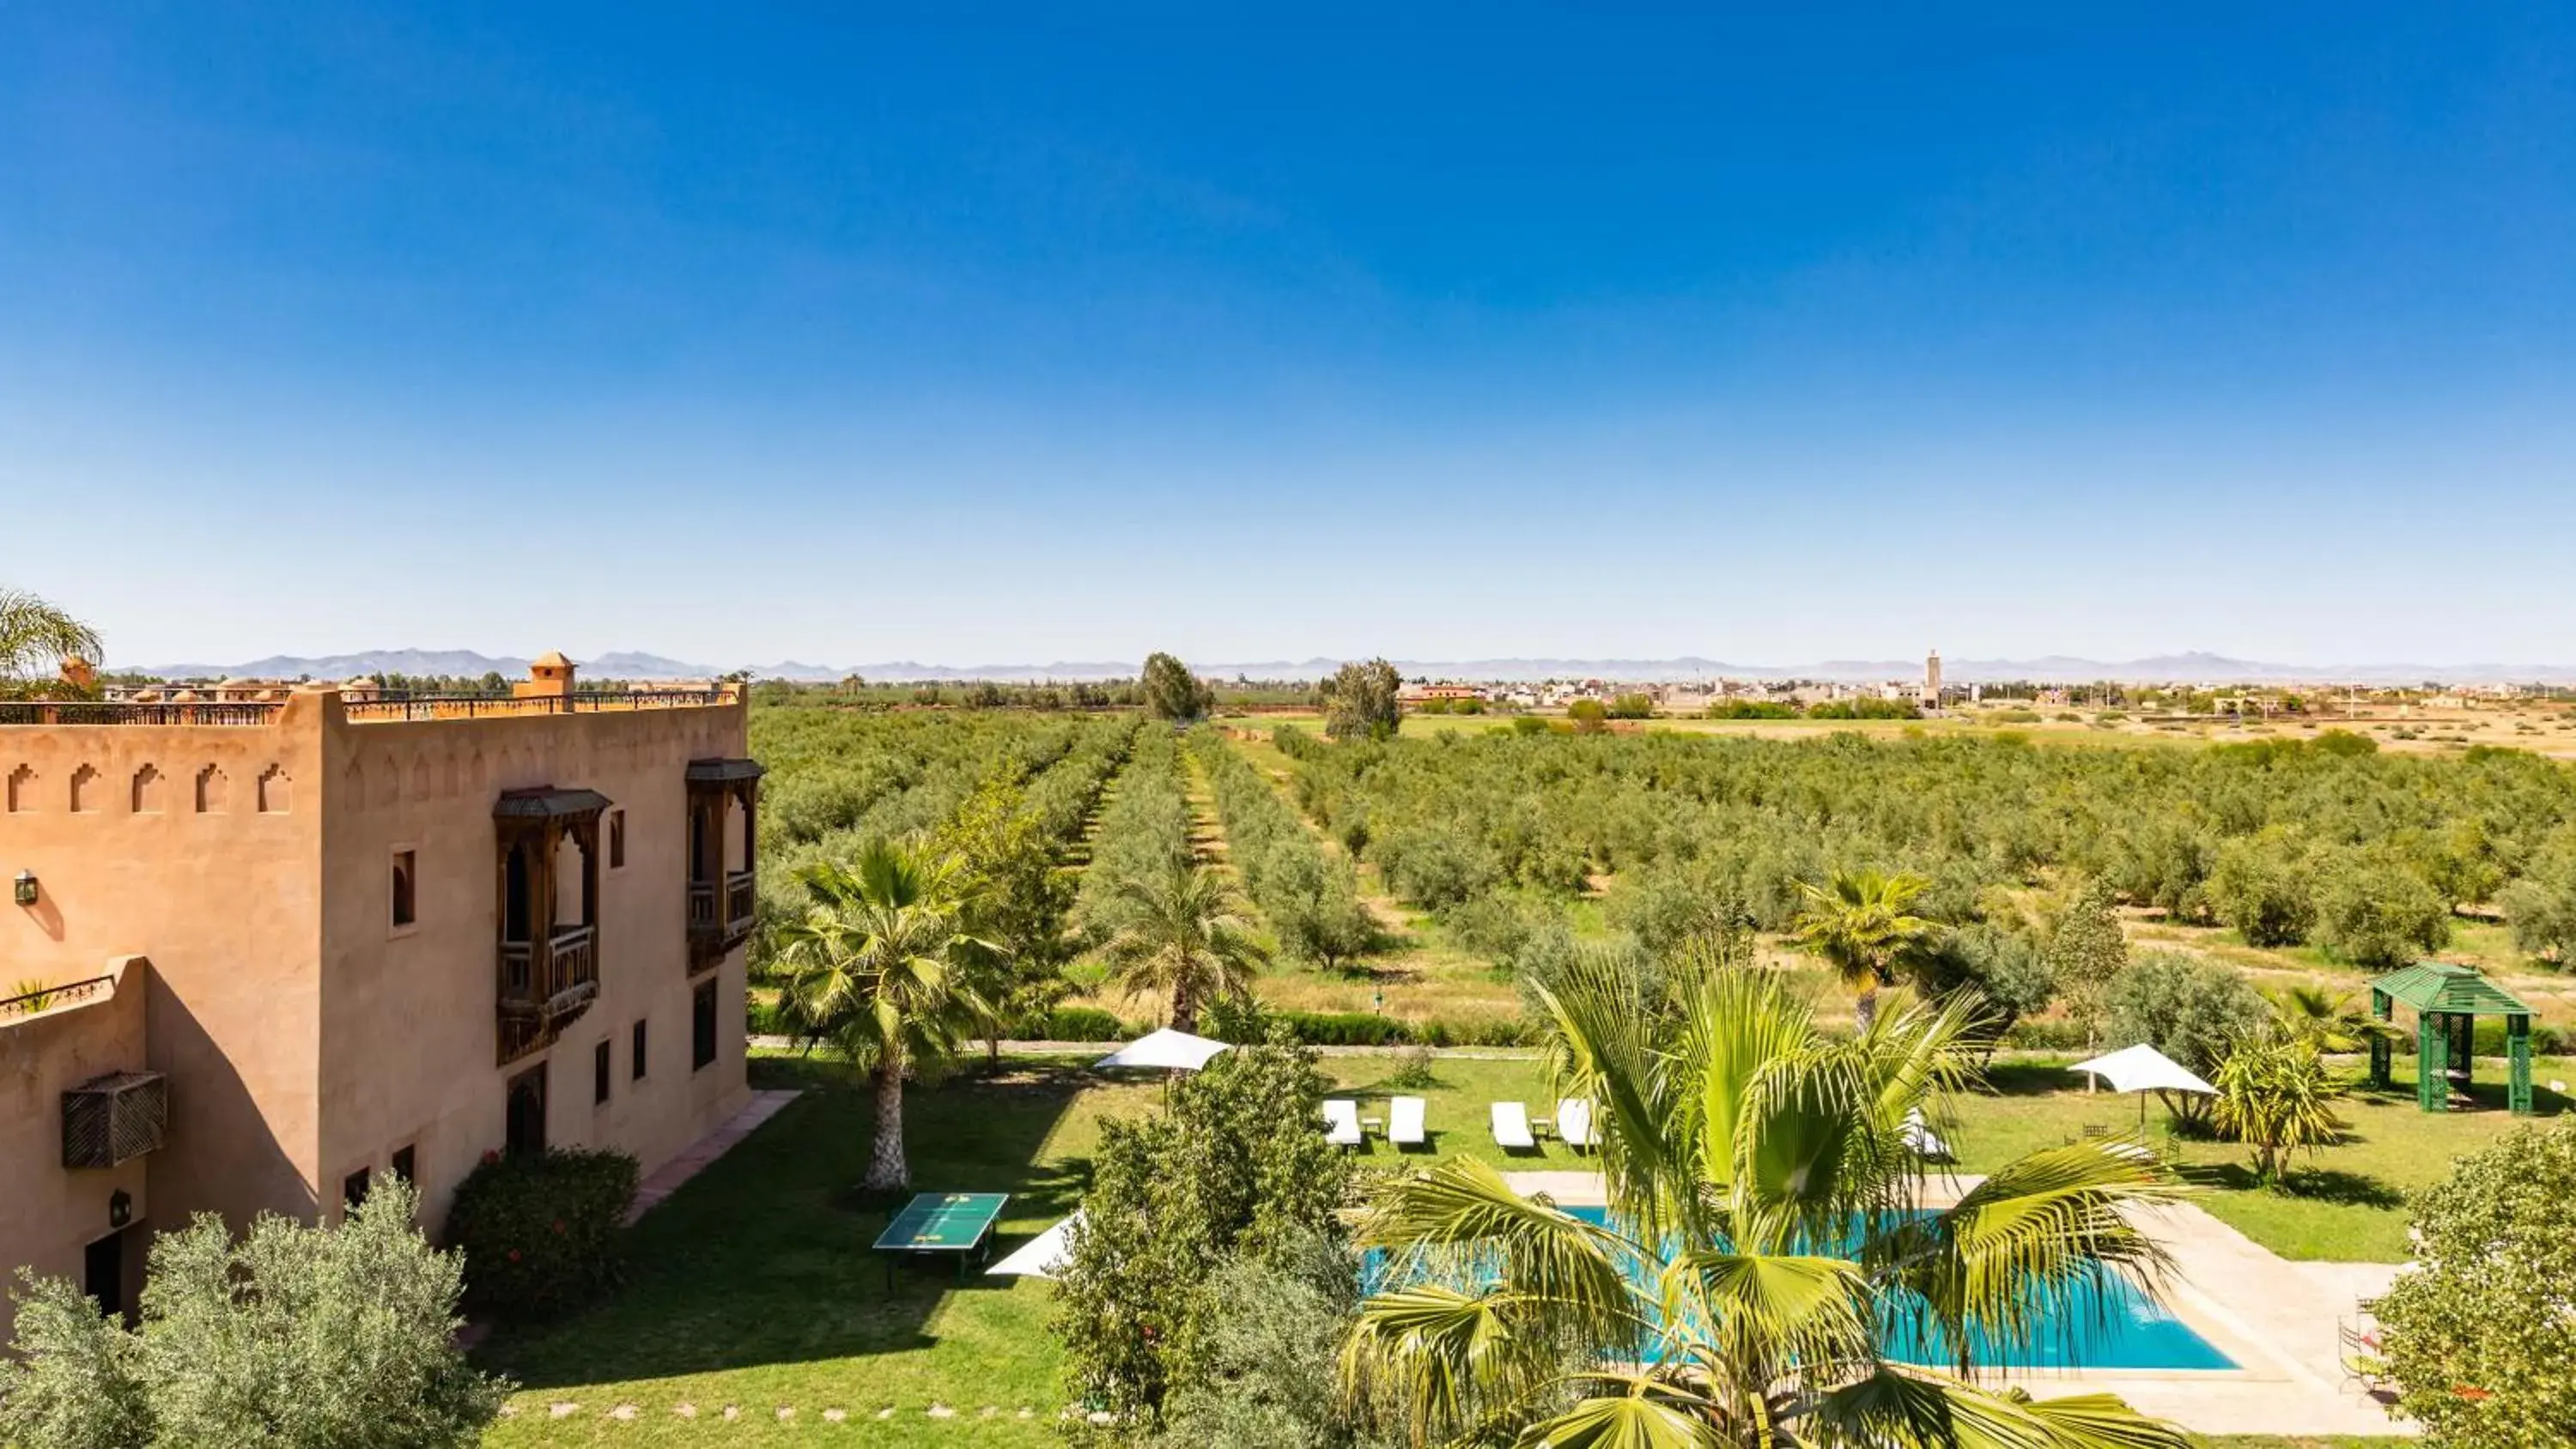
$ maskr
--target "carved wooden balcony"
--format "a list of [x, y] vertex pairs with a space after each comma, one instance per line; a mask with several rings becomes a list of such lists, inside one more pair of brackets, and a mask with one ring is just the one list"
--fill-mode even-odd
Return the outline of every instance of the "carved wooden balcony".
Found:
[[110, 1168], [163, 1146], [168, 1124], [167, 1082], [159, 1072], [120, 1072], [95, 1078], [62, 1093], [62, 1164], [69, 1169]]

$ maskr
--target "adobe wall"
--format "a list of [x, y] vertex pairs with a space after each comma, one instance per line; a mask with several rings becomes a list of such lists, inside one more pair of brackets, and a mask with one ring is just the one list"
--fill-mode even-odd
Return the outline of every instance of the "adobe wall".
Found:
[[[112, 992], [22, 1016], [0, 1017], [0, 1272], [27, 1265], [42, 1275], [82, 1282], [85, 1246], [111, 1232], [110, 1198], [120, 1190], [130, 1195], [131, 1222], [143, 1223], [148, 1215], [148, 1156], [108, 1169], [71, 1171], [62, 1166], [61, 1093], [101, 1075], [143, 1068], [145, 1060], [145, 1004], [150, 967], [140, 956], [93, 963], [72, 980], [103, 974], [117, 978]], [[0, 1291], [0, 1343], [8, 1342], [13, 1309]], [[129, 1282], [140, 1282], [139, 1261], [129, 1261]]]
[[40, 879], [38, 905], [0, 904], [0, 981], [88, 977], [113, 955], [148, 953], [154, 967], [143, 997], [147, 1065], [170, 1075], [172, 1117], [167, 1145], [147, 1159], [155, 1199], [223, 1213], [239, 1227], [259, 1208], [306, 1215], [316, 1199], [321, 826], [318, 806], [323, 713], [336, 698], [299, 693], [269, 726], [56, 725], [0, 727], [0, 878], [31, 869]]
[[[381, 1177], [397, 1148], [412, 1146], [428, 1222], [434, 1229], [457, 1182], [502, 1141], [508, 1079], [545, 1060], [550, 1078], [548, 1141], [555, 1146], [615, 1146], [636, 1155], [647, 1173], [744, 1106], [744, 961], [737, 950], [718, 969], [718, 1061], [702, 1071], [690, 1070], [691, 985], [687, 970], [686, 764], [692, 759], [747, 754], [747, 711], [741, 705], [399, 722], [334, 722], [324, 730], [322, 755], [324, 935], [321, 950], [321, 1181], [334, 1202], [340, 1182], [362, 1167]], [[600, 831], [599, 997], [550, 1050], [496, 1067], [496, 945], [501, 904], [493, 807], [503, 790], [547, 786], [598, 790], [626, 815], [625, 866], [609, 868], [606, 821]], [[393, 926], [389, 886], [395, 851], [411, 850], [417, 863], [417, 924]], [[610, 1100], [593, 1106], [593, 1049], [604, 1040], [611, 1050]], [[633, 1077], [630, 1030], [647, 1021], [647, 1075]]]

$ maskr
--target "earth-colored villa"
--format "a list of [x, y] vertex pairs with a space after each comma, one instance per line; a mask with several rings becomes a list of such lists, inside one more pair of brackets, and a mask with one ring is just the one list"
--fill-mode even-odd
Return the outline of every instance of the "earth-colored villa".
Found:
[[738, 687], [577, 693], [571, 662], [548, 654], [509, 698], [413, 697], [326, 685], [87, 703], [0, 705], [0, 874], [12, 893], [0, 927], [0, 1270], [22, 1265], [81, 1281], [102, 1301], [131, 1308], [149, 1232], [212, 1210], [239, 1226], [264, 1209], [308, 1220], [331, 1217], [388, 1173], [416, 1182], [433, 1232], [456, 1185], [489, 1153], [554, 1145], [618, 1147], [652, 1171], [745, 1106], [743, 949], [754, 915], [752, 836], [760, 768], [747, 758], [746, 709]]

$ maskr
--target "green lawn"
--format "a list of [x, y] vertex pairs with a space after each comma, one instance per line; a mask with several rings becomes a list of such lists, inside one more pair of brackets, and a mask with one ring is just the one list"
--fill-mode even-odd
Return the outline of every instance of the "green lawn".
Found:
[[[866, 1249], [889, 1215], [850, 1192], [864, 1169], [872, 1107], [836, 1064], [761, 1055], [753, 1065], [757, 1085], [804, 1087], [809, 1094], [648, 1216], [635, 1231], [633, 1281], [609, 1304], [550, 1326], [497, 1335], [477, 1357], [521, 1382], [511, 1415], [488, 1438], [492, 1446], [824, 1442], [896, 1446], [1041, 1446], [1055, 1443], [1061, 1384], [1047, 1324], [1052, 1289], [1042, 1281], [972, 1278], [962, 1285], [944, 1267], [905, 1268], [889, 1294], [881, 1264]], [[1011, 1191], [1015, 1198], [1001, 1225], [1005, 1251], [1067, 1213], [1077, 1203], [1102, 1115], [1152, 1111], [1159, 1089], [1151, 1083], [1111, 1084], [1065, 1060], [1011, 1059], [1000, 1079], [965, 1076], [907, 1099], [915, 1179], [922, 1188]], [[2318, 1196], [2284, 1198], [2247, 1188], [2229, 1172], [2241, 1155], [2226, 1144], [2185, 1144], [2208, 1209], [2289, 1257], [2398, 1259], [2404, 1251], [2400, 1192], [2437, 1178], [2452, 1157], [2510, 1125], [2501, 1112], [2425, 1117], [2407, 1100], [2352, 1103], [2356, 1140], [2319, 1160]], [[2135, 1099], [2064, 1090], [2055, 1066], [2020, 1061], [1997, 1069], [1994, 1092], [1965, 1101], [1954, 1142], [1972, 1172], [2075, 1134], [2088, 1123], [2134, 1124]], [[1585, 1160], [1552, 1141], [1533, 1153], [1505, 1154], [1489, 1142], [1486, 1103], [1513, 1098], [1553, 1115], [1536, 1060], [1441, 1058], [1423, 1095], [1435, 1145], [1415, 1162], [1462, 1151], [1507, 1167], [1572, 1167]], [[1401, 1060], [1388, 1055], [1325, 1058], [1332, 1079], [1381, 1119]], [[2374, 1441], [2225, 1439], [2235, 1449], [2353, 1449]], [[1364, 1160], [1390, 1166], [1398, 1155], [1373, 1133]], [[2549, 1062], [2540, 1075], [2569, 1075], [2570, 1063]]]

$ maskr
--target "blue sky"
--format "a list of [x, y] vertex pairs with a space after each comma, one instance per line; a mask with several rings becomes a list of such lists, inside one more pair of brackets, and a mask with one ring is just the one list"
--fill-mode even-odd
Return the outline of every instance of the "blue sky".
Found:
[[1167, 646], [1195, 658], [1696, 654], [1738, 660], [2214, 650], [2294, 662], [2576, 658], [2576, 10], [2560, 4], [1841, 7], [1310, 6], [1231, 20], [1208, 8], [189, 5], [0, 8], [0, 491], [15, 541], [0, 575], [85, 611], [127, 663], [396, 646], [657, 651], [714, 662], [1120, 658]]

